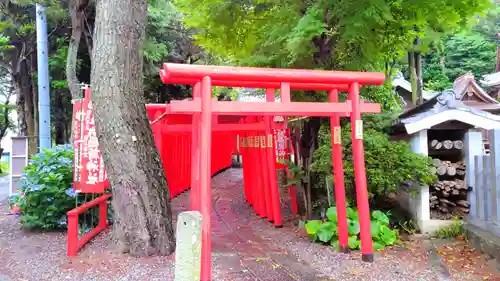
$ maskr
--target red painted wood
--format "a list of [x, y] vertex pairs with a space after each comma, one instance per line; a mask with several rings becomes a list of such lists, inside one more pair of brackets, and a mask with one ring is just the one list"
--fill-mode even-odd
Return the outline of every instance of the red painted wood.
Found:
[[[76, 256], [77, 252], [87, 243], [99, 233], [103, 230], [106, 229], [109, 224], [107, 220], [107, 201], [111, 198], [111, 194], [105, 194], [100, 196], [95, 199], [80, 206], [67, 212], [68, 223], [67, 246], [67, 255], [71, 257], [72, 256]], [[79, 231], [78, 228], [78, 215], [82, 213], [95, 206], [99, 206], [99, 212], [100, 216], [99, 221], [99, 225], [90, 232], [86, 234], [80, 238], [78, 236]]]
[[260, 68], [200, 65], [165, 63], [163, 67], [165, 79], [176, 78], [201, 79], [206, 76], [216, 80], [256, 81], [269, 82], [281, 82], [286, 81], [292, 83], [308, 83], [331, 84], [345, 84], [358, 83], [362, 85], [380, 85], [385, 81], [385, 77], [384, 73], [372, 72], [330, 71], [320, 70], [284, 69]]
[[[337, 126], [340, 130], [340, 116], [332, 116], [330, 119], [332, 151], [332, 162], [334, 170], [335, 198], [338, 220], [338, 224], [339, 246], [342, 251], [346, 251], [348, 249], [348, 232], [345, 189], [344, 182], [344, 172], [342, 154], [342, 143], [335, 143], [335, 134]], [[338, 102], [338, 93], [335, 89], [329, 92], [329, 102]]]
[[[359, 86], [357, 83], [353, 83], [349, 91], [349, 98], [352, 102], [351, 122], [352, 130], [351, 128], [352, 146], [353, 162], [355, 178], [356, 192], [360, 229], [361, 250], [362, 254], [370, 259], [373, 259], [373, 251], [370, 221], [370, 213], [365, 168], [364, 151], [362, 133], [362, 122], [360, 125], [361, 115], [359, 107]], [[361, 136], [357, 136], [357, 130], [361, 130]]]
[[[271, 129], [272, 129], [272, 117], [266, 116], [267, 125], [265, 133], [267, 138], [265, 142], [267, 147], [267, 161], [268, 165], [267, 169], [269, 174], [269, 179], [271, 194], [271, 201], [273, 221], [274, 226], [282, 226], [281, 206], [280, 202], [279, 193], [279, 187], [277, 181], [277, 176], [275, 163], [277, 162], [276, 152], [276, 148]], [[274, 102], [275, 98], [274, 93], [274, 89], [266, 89], [266, 102]], [[280, 92], [283, 93], [283, 87]], [[286, 99], [283, 101], [286, 102]], [[271, 139], [268, 137], [271, 136]]]
[[211, 180], [211, 155], [212, 115], [211, 108], [212, 104], [211, 100], [212, 92], [211, 80], [210, 77], [204, 77], [202, 82], [201, 91], [201, 98], [203, 111], [200, 116], [200, 125], [201, 129], [200, 140], [201, 145], [200, 148], [200, 193], [200, 210], [203, 218], [202, 223], [201, 274], [201, 280], [206, 281], [211, 280], [211, 217], [212, 203]]
[[[280, 89], [280, 82], [269, 82], [247, 81], [237, 81], [213, 80], [213, 86], [232, 87], [257, 88], [265, 88]], [[336, 89], [340, 91], [348, 91], [348, 84], [324, 84], [302, 83], [290, 83], [291, 89], [298, 90], [329, 90]], [[200, 81], [196, 79], [176, 78], [168, 78], [164, 70], [160, 70], [160, 76], [163, 83], [168, 84], [173, 84], [194, 85]]]
[[[183, 101], [172, 101], [171, 104], [147, 104], [146, 107], [149, 110], [162, 110], [170, 116], [178, 116], [189, 115], [197, 112], [201, 112], [201, 104], [198, 102], [193, 102], [185, 100]], [[360, 111], [363, 113], [380, 113], [381, 109], [380, 104], [364, 102], [360, 102]], [[264, 102], [239, 102], [238, 108], [244, 107], [246, 105], [250, 107], [257, 107], [266, 106]], [[236, 112], [235, 116], [227, 115], [219, 116], [226, 118], [232, 117], [241, 118], [244, 116], [252, 115], [256, 115], [256, 113], [249, 114], [244, 112]], [[350, 111], [340, 112], [332, 112], [328, 109], [329, 113], [321, 116], [327, 116], [333, 113], [339, 114], [340, 117], [350, 117]], [[295, 102], [291, 104], [297, 104], [304, 107], [311, 106], [315, 107], [324, 103], [303, 103]], [[229, 103], [233, 104], [238, 102], [216, 102], [219, 103], [224, 103], [219, 106], [227, 107], [223, 110], [228, 111], [235, 109], [227, 109]], [[264, 112], [259, 116], [273, 116], [273, 112]], [[285, 114], [274, 112], [274, 114], [283, 115]], [[236, 120], [232, 123], [237, 124]], [[219, 130], [216, 126], [215, 130]], [[231, 129], [236, 131], [239, 129]], [[280, 102], [275, 104], [280, 105]], [[229, 114], [227, 111], [225, 114]], [[298, 115], [302, 116], [303, 114]]]
[[[262, 116], [272, 116], [276, 115], [291, 116], [328, 116], [335, 113], [340, 113], [351, 112], [351, 105], [349, 101], [342, 103], [299, 102], [281, 103], [247, 102], [234, 102], [221, 101], [212, 103], [212, 112], [221, 115]], [[195, 101], [172, 101], [170, 104], [169, 112], [176, 114], [190, 114], [194, 112], [201, 112], [201, 106], [199, 102]]]

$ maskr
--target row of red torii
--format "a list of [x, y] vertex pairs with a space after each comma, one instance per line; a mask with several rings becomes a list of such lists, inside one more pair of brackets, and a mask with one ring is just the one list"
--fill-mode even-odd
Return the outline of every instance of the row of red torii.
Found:
[[[234, 151], [233, 146], [226, 144], [225, 152], [214, 154], [217, 149], [212, 142], [216, 132], [230, 132], [217, 138], [236, 143], [234, 136], [240, 135], [239, 147], [243, 160], [243, 169], [245, 198], [253, 207], [257, 215], [270, 221], [277, 227], [282, 226], [276, 170], [275, 140], [272, 136], [272, 130], [276, 127], [273, 116], [329, 116], [331, 121], [332, 143], [332, 159], [334, 174], [335, 196], [338, 218], [339, 245], [342, 252], [348, 251], [348, 235], [340, 127], [340, 117], [349, 117], [352, 125], [352, 148], [356, 190], [356, 198], [359, 215], [362, 260], [373, 261], [373, 253], [363, 143], [363, 126], [360, 113], [380, 113], [380, 104], [362, 102], [358, 93], [361, 86], [382, 84], [385, 79], [384, 73], [259, 68], [192, 65], [166, 63], [159, 74], [164, 84], [181, 84], [193, 86], [193, 100], [172, 101], [168, 104], [150, 104], [146, 106], [153, 132], [165, 167], [171, 153], [165, 151], [163, 134], [182, 131], [190, 136], [183, 141], [190, 141], [190, 150], [181, 157], [190, 159], [188, 167], [192, 170], [186, 172], [178, 171], [189, 184], [191, 208], [202, 213], [202, 239], [201, 280], [211, 280], [211, 230], [212, 196], [211, 177], [217, 169], [223, 168]], [[105, 202], [110, 196], [105, 196], [101, 199], [68, 212], [68, 255], [76, 255], [77, 249], [106, 227]], [[213, 101], [211, 88], [215, 86], [255, 88], [266, 88], [266, 102]], [[95, 205], [100, 205], [102, 214], [99, 226], [88, 236], [78, 240], [78, 214]], [[305, 90], [328, 91], [329, 102], [291, 102], [291, 89]], [[80, 178], [75, 180], [75, 188], [82, 190], [89, 185], [80, 174]], [[88, 190], [95, 193], [107, 184], [107, 179], [91, 184], [101, 188]], [[339, 103], [338, 91], [348, 91], [348, 100]], [[84, 165], [83, 160], [75, 158], [75, 176]], [[279, 88], [280, 102], [275, 102], [275, 92]], [[292, 210], [296, 212], [294, 199], [292, 195]], [[221, 157], [227, 160], [213, 161]]]

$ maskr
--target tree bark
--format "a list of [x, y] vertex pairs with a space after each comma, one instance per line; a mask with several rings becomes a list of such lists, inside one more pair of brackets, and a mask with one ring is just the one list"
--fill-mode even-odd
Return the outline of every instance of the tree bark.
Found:
[[56, 145], [61, 145], [66, 143], [65, 126], [65, 122], [63, 98], [63, 94], [67, 95], [67, 93], [63, 93], [59, 90], [54, 90], [52, 94], [54, 95], [53, 121], [55, 137], [55, 141]]
[[416, 106], [418, 101], [418, 94], [417, 75], [415, 61], [415, 52], [411, 51], [408, 54], [409, 66], [409, 70], [411, 86], [412, 94], [412, 100], [413, 106]]
[[77, 75], [77, 66], [78, 52], [83, 31], [83, 24], [84, 10], [88, 4], [88, 0], [69, 0], [69, 10], [71, 18], [71, 35], [68, 50], [66, 65], [66, 74], [68, 85], [72, 98], [77, 98], [80, 94], [81, 91], [79, 85], [79, 81]]
[[27, 53], [27, 43], [23, 42], [14, 48], [16, 49], [12, 57], [13, 75], [12, 75], [16, 91], [18, 95], [17, 105], [19, 126], [21, 135], [27, 136], [29, 145], [29, 154], [31, 155], [36, 153], [38, 149], [35, 133], [34, 107], [33, 98], [33, 82], [31, 70], [29, 63], [32, 55]]
[[104, 162], [113, 191], [113, 205], [116, 218], [115, 231], [122, 250], [136, 256], [142, 256], [154, 254], [167, 255], [174, 251], [175, 245], [169, 192], [165, 175], [159, 155], [156, 149], [150, 125], [147, 119], [143, 91], [143, 60], [142, 51], [147, 19], [147, 0], [108, 0], [98, 2], [94, 36], [93, 61], [91, 74], [92, 96], [94, 103], [96, 129]]

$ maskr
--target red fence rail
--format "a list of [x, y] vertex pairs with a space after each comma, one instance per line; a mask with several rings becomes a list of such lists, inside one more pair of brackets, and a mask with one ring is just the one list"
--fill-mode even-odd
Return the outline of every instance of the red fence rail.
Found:
[[[87, 243], [98, 234], [102, 231], [108, 227], [109, 223], [107, 216], [107, 201], [111, 198], [111, 194], [105, 194], [72, 210], [67, 213], [68, 217], [68, 223], [67, 256], [76, 256], [77, 252]], [[78, 216], [91, 208], [96, 207], [94, 206], [99, 206], [99, 224], [93, 229], [79, 238], [79, 229]]]

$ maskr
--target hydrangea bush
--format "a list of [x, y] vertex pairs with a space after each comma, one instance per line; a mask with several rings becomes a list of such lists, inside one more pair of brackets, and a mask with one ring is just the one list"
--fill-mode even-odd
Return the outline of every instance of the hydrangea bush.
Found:
[[45, 149], [40, 153], [33, 156], [25, 170], [20, 182], [20, 193], [9, 197], [12, 209], [19, 211], [22, 225], [27, 228], [47, 229], [54, 229], [65, 228], [67, 225], [67, 220], [66, 213], [77, 205], [82, 203], [82, 198], [73, 190], [73, 150], [71, 145], [56, 146], [50, 149]]

